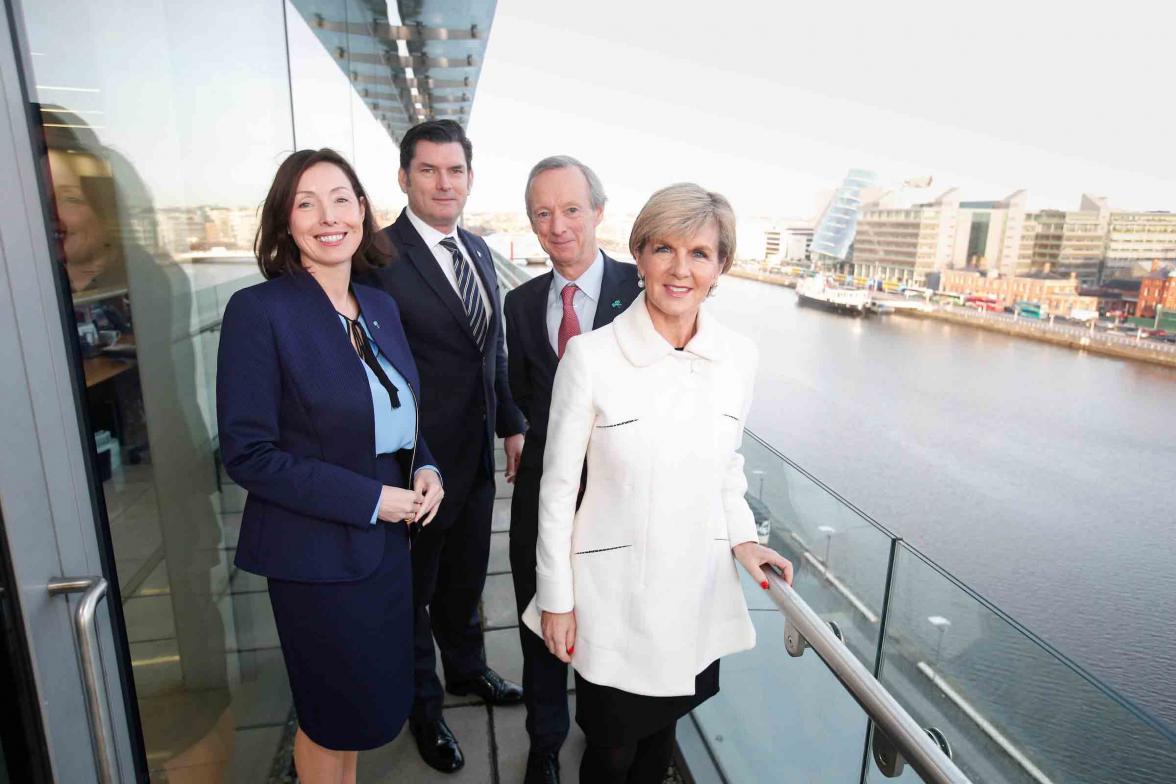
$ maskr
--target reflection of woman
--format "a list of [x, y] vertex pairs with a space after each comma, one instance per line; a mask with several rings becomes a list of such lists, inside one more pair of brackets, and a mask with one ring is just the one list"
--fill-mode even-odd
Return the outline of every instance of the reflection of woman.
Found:
[[[156, 682], [139, 684], [139, 707], [148, 753], [168, 755], [158, 762], [172, 783], [218, 778], [226, 773], [235, 741], [227, 672], [225, 623], [213, 601], [217, 575], [224, 575], [220, 522], [213, 508], [214, 466], [209, 428], [197, 404], [197, 343], [191, 334], [193, 300], [190, 280], [169, 257], [132, 240], [131, 216], [153, 216], [154, 210], [148, 188], [128, 159], [103, 144], [81, 117], [57, 108], [42, 107], [48, 167], [53, 190], [61, 257], [75, 299], [85, 293], [89, 300], [74, 311], [122, 333], [123, 346], [135, 353], [130, 369], [103, 384], [114, 385], [119, 403], [123, 454], [133, 451], [147, 461], [153, 493], [130, 512], [110, 512], [109, 524], [120, 588], [135, 591], [145, 575], [135, 573], [162, 555], [163, 562], [150, 575], [156, 586], [165, 585], [171, 612], [164, 625], [173, 629], [181, 683], [167, 681], [164, 695]], [[147, 646], [156, 653], [171, 640], [131, 644], [133, 656]]]
[[225, 309], [220, 346], [217, 395], [222, 455], [227, 473], [248, 491], [236, 557], [237, 566], [268, 577], [269, 593], [300, 723], [293, 756], [302, 782], [354, 782], [358, 750], [377, 747], [395, 738], [407, 716], [413, 696], [411, 573], [407, 522], [431, 522], [443, 493], [428, 447], [418, 438], [418, 376], [393, 299], [382, 291], [351, 283], [352, 271], [364, 272], [372, 265], [375, 224], [363, 189], [350, 165], [333, 150], [297, 151], [281, 165], [264, 204], [256, 251], [266, 282], [236, 292]]
[[62, 244], [63, 256], [72, 292], [125, 284], [117, 238], [117, 222], [111, 225], [113, 216], [104, 216], [99, 211], [104, 205], [113, 208], [98, 191], [103, 183], [112, 183], [113, 179], [108, 166], [98, 158], [73, 151], [50, 149], [48, 154], [57, 216], [58, 235]]
[[[718, 658], [753, 646], [755, 636], [734, 564], [736, 559], [766, 589], [762, 566], [776, 565], [790, 582], [791, 564], [773, 551], [758, 544], [754, 520], [744, 497], [746, 482], [738, 449], [751, 397], [756, 358], [751, 342], [716, 323], [700, 306], [731, 263], [734, 250], [734, 216], [725, 198], [685, 183], [655, 192], [636, 220], [629, 243], [646, 291], [608, 327], [571, 339], [556, 376], [541, 489], [536, 598], [523, 620], [542, 634], [551, 653], [575, 666], [578, 720], [588, 740], [579, 775], [586, 782], [661, 782], [671, 757], [676, 720], [718, 691]], [[575, 504], [586, 455], [587, 483], [578, 512]]]

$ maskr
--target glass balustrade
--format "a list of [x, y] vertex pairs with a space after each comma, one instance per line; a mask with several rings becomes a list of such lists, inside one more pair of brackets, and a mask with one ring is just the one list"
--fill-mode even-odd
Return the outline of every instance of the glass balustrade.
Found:
[[[955, 763], [977, 784], [1066, 784], [1077, 783], [1154, 784], [1176, 780], [1176, 733], [1086, 672], [791, 461], [749, 430], [742, 446], [750, 502], [762, 540], [795, 563], [795, 590], [823, 619], [836, 626], [849, 649], [921, 726], [938, 730], [949, 744]], [[720, 692], [691, 715], [719, 775], [727, 782], [765, 781], [873, 782], [921, 780], [910, 768], [888, 780], [867, 753], [870, 720], [843, 685], [812, 651], [794, 659], [784, 650], [784, 617], [761, 588], [743, 575], [744, 592], [759, 636], [756, 648], [723, 660]], [[500, 283], [505, 292], [527, 274], [499, 257]], [[1114, 624], [1114, 618], [1091, 618], [1091, 624]]]

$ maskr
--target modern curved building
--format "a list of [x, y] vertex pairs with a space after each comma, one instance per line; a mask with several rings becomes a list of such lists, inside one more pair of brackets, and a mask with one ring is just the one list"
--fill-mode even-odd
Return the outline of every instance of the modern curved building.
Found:
[[824, 209], [817, 223], [810, 251], [815, 259], [825, 263], [833, 263], [846, 260], [855, 237], [863, 202], [863, 191], [876, 183], [877, 177], [873, 172], [862, 169], [851, 169]]

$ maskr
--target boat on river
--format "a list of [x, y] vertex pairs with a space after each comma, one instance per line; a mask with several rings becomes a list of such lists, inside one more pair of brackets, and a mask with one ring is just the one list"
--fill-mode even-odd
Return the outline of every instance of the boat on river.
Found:
[[796, 287], [798, 304], [815, 306], [855, 316], [860, 316], [865, 314], [870, 303], [870, 292], [866, 290], [839, 286], [822, 273], [799, 281]]

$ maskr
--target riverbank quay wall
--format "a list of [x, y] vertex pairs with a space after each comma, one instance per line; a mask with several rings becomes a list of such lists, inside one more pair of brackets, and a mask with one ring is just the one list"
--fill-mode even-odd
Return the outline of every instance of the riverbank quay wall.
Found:
[[[928, 318], [978, 328], [1114, 357], [1146, 362], [1176, 368], [1176, 344], [1151, 344], [1147, 341], [1124, 335], [1110, 335], [1074, 325], [1059, 325], [1001, 314], [962, 308], [938, 306], [924, 309], [895, 308], [895, 314], [915, 318]], [[735, 277], [776, 285], [795, 288], [797, 280], [786, 276], [743, 269], [733, 267], [728, 274]]]
[[1024, 318], [1014, 319], [1006, 315], [952, 308], [935, 308], [926, 310], [896, 310], [896, 315], [913, 318], [933, 319], [1025, 338], [1114, 357], [1146, 362], [1176, 368], [1176, 346], [1152, 345], [1141, 339], [1120, 335], [1111, 336], [1079, 327], [1053, 325]]

